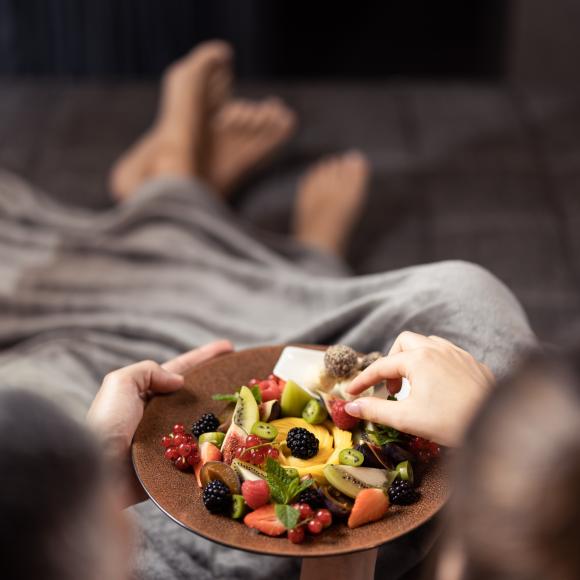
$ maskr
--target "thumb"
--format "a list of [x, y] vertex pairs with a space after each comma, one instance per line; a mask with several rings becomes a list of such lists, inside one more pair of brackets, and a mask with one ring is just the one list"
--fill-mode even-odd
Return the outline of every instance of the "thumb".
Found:
[[165, 369], [153, 361], [142, 361], [119, 370], [112, 373], [106, 377], [106, 382], [109, 384], [119, 385], [123, 383], [136, 385], [140, 393], [145, 393], [149, 392], [162, 393], [172, 392], [182, 387], [184, 383], [184, 377]]
[[155, 393], [168, 393], [176, 391], [183, 387], [184, 383], [184, 378], [182, 375], [175, 373], [169, 371], [160, 366], [159, 366], [153, 370], [151, 374], [148, 390], [149, 390]]
[[385, 399], [374, 397], [362, 397], [348, 403], [345, 407], [346, 412], [351, 415], [358, 418], [394, 428], [400, 430], [404, 430], [401, 418], [404, 405], [404, 401], [390, 401]]

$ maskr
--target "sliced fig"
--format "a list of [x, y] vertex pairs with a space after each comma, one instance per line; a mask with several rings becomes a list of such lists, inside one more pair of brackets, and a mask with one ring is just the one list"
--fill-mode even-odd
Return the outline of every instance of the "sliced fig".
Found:
[[338, 518], [347, 518], [351, 511], [353, 506], [352, 499], [342, 494], [332, 486], [328, 485], [320, 487], [319, 491], [328, 509]]
[[263, 422], [267, 422], [275, 420], [280, 418], [281, 412], [281, 408], [280, 404], [278, 400], [273, 399], [259, 405], [260, 419]]
[[202, 487], [205, 487], [210, 481], [219, 480], [226, 484], [230, 490], [232, 494], [241, 494], [240, 482], [236, 472], [228, 465], [219, 461], [212, 461], [206, 463], [201, 469], [200, 478]]
[[220, 462], [222, 459], [222, 454], [218, 448], [214, 444], [210, 442], [205, 442], [200, 445], [200, 458], [199, 462], [195, 466], [194, 471], [197, 482], [200, 487], [202, 486], [201, 479], [201, 471], [204, 465], [210, 461], [215, 462]]
[[383, 465], [387, 466], [390, 468], [395, 468], [400, 462], [406, 461], [415, 462], [416, 458], [412, 453], [396, 443], [393, 442], [384, 444], [380, 448], [380, 455], [382, 459]]
[[362, 452], [365, 457], [365, 466], [376, 467], [380, 467], [392, 470], [400, 463], [407, 460], [413, 462], [415, 459], [413, 455], [401, 446], [395, 443], [387, 443], [381, 446], [377, 445], [367, 439], [356, 448]]
[[371, 467], [380, 468], [384, 467], [382, 463], [378, 459], [375, 452], [371, 447], [373, 446], [364, 440], [356, 446], [356, 449], [362, 453], [364, 457], [364, 461], [363, 466], [367, 467]]
[[230, 465], [235, 457], [235, 453], [238, 448], [244, 446], [247, 435], [243, 429], [234, 423], [232, 423], [227, 432], [221, 448], [224, 463]]

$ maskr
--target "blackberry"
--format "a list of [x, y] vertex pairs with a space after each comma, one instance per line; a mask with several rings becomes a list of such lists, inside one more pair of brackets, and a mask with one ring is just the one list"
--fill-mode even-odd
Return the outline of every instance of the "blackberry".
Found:
[[358, 364], [358, 360], [357, 353], [350, 347], [343, 345], [332, 345], [325, 351], [324, 362], [327, 374], [331, 377], [338, 378], [344, 378], [350, 376], [356, 368]]
[[420, 496], [419, 494], [408, 481], [397, 478], [390, 487], [388, 491], [388, 495], [391, 503], [401, 505], [410, 505], [418, 501]]
[[296, 501], [300, 503], [305, 503], [309, 505], [314, 510], [325, 507], [325, 503], [322, 498], [319, 492], [315, 488], [311, 487], [298, 494]]
[[231, 512], [232, 504], [232, 495], [230, 490], [226, 484], [219, 480], [212, 480], [204, 488], [202, 497], [204, 505], [209, 512], [213, 514], [228, 514]]
[[309, 459], [313, 457], [318, 453], [319, 445], [319, 441], [311, 432], [306, 429], [298, 427], [290, 429], [287, 435], [286, 444], [290, 450], [293, 456], [302, 459]]
[[191, 430], [193, 435], [198, 438], [204, 433], [209, 432], [214, 432], [219, 428], [220, 423], [216, 416], [212, 413], [206, 413], [200, 417], [197, 421], [192, 424]]

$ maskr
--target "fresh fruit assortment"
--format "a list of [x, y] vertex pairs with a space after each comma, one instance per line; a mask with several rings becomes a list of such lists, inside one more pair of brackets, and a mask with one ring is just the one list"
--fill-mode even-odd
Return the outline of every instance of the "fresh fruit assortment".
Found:
[[[334, 344], [324, 352], [290, 347], [284, 350], [272, 374], [265, 379], [253, 379], [232, 394], [215, 395], [213, 399], [229, 403], [224, 416], [220, 418], [209, 412], [196, 419], [189, 434], [183, 425], [177, 423], [161, 441], [165, 456], [181, 471], [192, 470], [202, 493], [203, 504], [210, 513], [242, 520], [245, 525], [269, 536], [286, 536], [290, 542], [297, 544], [321, 533], [335, 521], [345, 521], [351, 529], [382, 519], [392, 504], [407, 506], [419, 500], [420, 477], [426, 466], [440, 456], [440, 447], [422, 438], [405, 434], [386, 426], [360, 421], [346, 412], [347, 394], [345, 389], [358, 373], [380, 357], [380, 352], [361, 356], [348, 346]], [[379, 395], [381, 384], [364, 393]]]

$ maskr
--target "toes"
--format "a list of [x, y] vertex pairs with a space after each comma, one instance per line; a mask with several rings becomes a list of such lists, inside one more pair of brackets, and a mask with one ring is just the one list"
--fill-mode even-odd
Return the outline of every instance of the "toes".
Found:
[[193, 79], [203, 78], [208, 83], [212, 82], [212, 75], [217, 82], [224, 82], [217, 79], [220, 75], [225, 78], [226, 83], [231, 82], [231, 63], [233, 55], [232, 49], [227, 43], [220, 41], [210, 41], [199, 45], [183, 57], [170, 65], [164, 73], [162, 82], [166, 90], [176, 86], [181, 86], [185, 83], [191, 83]]
[[176, 65], [185, 65], [185, 67], [196, 65], [230, 65], [233, 59], [233, 49], [227, 42], [219, 40], [214, 40], [203, 42], [199, 44], [184, 57], [177, 62]]
[[235, 129], [250, 132], [266, 132], [285, 133], [292, 129], [296, 121], [296, 115], [279, 98], [269, 98], [260, 102], [238, 99], [225, 106], [216, 117], [214, 127], [221, 129]]
[[328, 183], [330, 181], [340, 184], [353, 177], [362, 180], [366, 179], [370, 171], [370, 166], [367, 158], [360, 150], [352, 150], [342, 154], [329, 156], [323, 159], [310, 169], [299, 183], [303, 184], [317, 180], [323, 180]]

